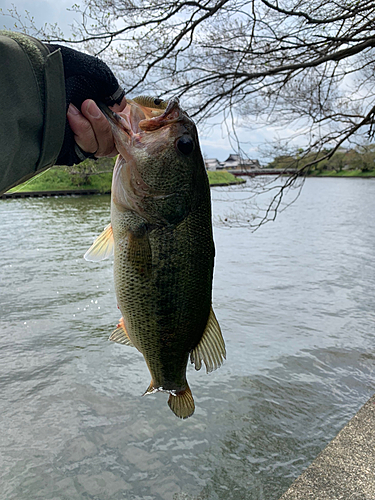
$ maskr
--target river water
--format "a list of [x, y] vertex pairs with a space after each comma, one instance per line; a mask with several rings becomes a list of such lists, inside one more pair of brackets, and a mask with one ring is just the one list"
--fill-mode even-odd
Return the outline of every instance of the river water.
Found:
[[149, 383], [149, 375], [142, 356], [135, 349], [111, 343], [107, 339], [119, 319], [113, 287], [111, 262], [92, 263], [84, 261], [81, 256], [109, 220], [109, 196], [6, 200], [0, 201], [1, 286], [0, 291], [0, 500], [102, 500], [133, 499], [156, 500], [276, 500], [375, 391], [375, 226], [375, 179], [307, 179], [298, 200], [272, 222], [253, 232], [245, 227], [221, 224], [227, 213], [243, 213], [248, 195], [247, 189], [212, 188], [217, 252], [213, 296], [213, 304], [227, 344], [227, 362], [218, 370], [208, 375], [189, 366], [188, 377], [197, 404], [194, 416], [182, 422], [168, 408], [165, 393], [141, 398]]

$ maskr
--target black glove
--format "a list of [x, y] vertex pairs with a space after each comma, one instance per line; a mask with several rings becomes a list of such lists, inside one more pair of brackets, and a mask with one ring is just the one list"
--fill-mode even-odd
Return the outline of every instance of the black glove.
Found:
[[[71, 103], [80, 110], [83, 102], [87, 99], [91, 99], [97, 102], [103, 102], [109, 106], [116, 104], [120, 104], [125, 94], [123, 89], [119, 85], [117, 80], [107, 65], [99, 59], [67, 47], [54, 44], [45, 44], [48, 49], [53, 52], [60, 48], [62, 55], [64, 70], [66, 93], [66, 111]], [[79, 163], [89, 157], [93, 157], [93, 153], [85, 153], [79, 148], [74, 139], [74, 135], [67, 120], [63, 145], [56, 162], [57, 165], [71, 165]]]

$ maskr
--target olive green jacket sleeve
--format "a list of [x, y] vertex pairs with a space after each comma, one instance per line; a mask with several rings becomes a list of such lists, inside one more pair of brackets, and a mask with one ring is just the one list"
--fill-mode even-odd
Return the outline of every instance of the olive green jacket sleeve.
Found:
[[31, 177], [36, 173], [54, 165], [63, 144], [66, 115], [64, 72], [60, 50], [50, 53], [42, 43], [32, 37], [12, 32], [0, 31], [0, 194], [17, 184]]

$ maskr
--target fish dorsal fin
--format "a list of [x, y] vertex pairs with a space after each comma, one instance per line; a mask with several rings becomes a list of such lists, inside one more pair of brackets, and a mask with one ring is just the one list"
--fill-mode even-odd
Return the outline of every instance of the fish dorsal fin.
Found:
[[170, 408], [176, 416], [182, 419], [185, 419], [189, 417], [194, 413], [195, 407], [194, 401], [189, 385], [186, 389], [176, 394], [171, 393], [168, 400], [168, 404]]
[[222, 365], [224, 359], [226, 359], [226, 352], [224, 340], [222, 336], [221, 330], [211, 305], [209, 317], [204, 333], [199, 343], [190, 354], [191, 363], [195, 363], [195, 369], [200, 370], [203, 361], [205, 363], [207, 374]]
[[125, 324], [123, 318], [121, 318], [117, 327], [113, 332], [109, 338], [109, 340], [110, 340], [117, 343], [134, 347], [134, 345], [130, 339], [126, 330]]
[[113, 253], [114, 247], [114, 240], [112, 226], [113, 225], [109, 224], [100, 235], [96, 238], [94, 242], [85, 254], [84, 259], [88, 261], [93, 261], [95, 262], [103, 260], [110, 257]]

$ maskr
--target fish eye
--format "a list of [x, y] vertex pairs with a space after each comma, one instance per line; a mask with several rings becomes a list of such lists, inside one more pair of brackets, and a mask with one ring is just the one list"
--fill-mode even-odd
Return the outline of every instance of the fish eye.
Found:
[[186, 135], [182, 135], [176, 142], [176, 146], [179, 152], [187, 156], [193, 151], [195, 146], [193, 140], [190, 136]]

